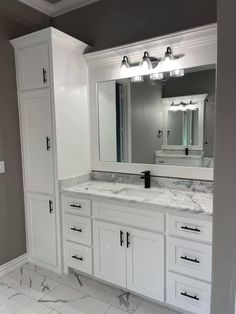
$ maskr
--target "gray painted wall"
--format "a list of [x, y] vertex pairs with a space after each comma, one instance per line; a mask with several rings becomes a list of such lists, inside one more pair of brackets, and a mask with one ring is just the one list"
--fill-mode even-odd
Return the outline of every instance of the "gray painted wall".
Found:
[[15, 69], [14, 56], [14, 52], [9, 40], [50, 25], [50, 19], [32, 9], [13, 0], [1, 0], [0, 5], [0, 78], [0, 93], [1, 97], [0, 104], [0, 160], [5, 160], [6, 174], [0, 174], [0, 265], [9, 261], [26, 252], [25, 234], [24, 211], [23, 189], [20, 144], [19, 125]]
[[216, 148], [214, 196], [213, 235], [213, 266], [212, 305], [211, 314], [235, 314], [236, 270], [236, 147], [235, 143], [236, 125], [236, 89], [235, 85], [236, 61], [236, 22], [235, 18], [236, 14], [236, 0], [218, 0], [218, 59], [216, 121]]
[[173, 1], [161, 0], [102, 0], [90, 5], [57, 17], [53, 19], [54, 26], [59, 29], [93, 46], [92, 50], [102, 49], [146, 39], [161, 35], [178, 31], [211, 23], [216, 21], [216, 0], [200, 0], [196, 1], [190, 0], [177, 0]]
[[153, 82], [153, 84], [149, 81], [145, 81], [141, 83], [131, 83], [131, 139], [132, 163], [140, 163], [151, 164], [155, 163], [155, 151], [161, 149], [162, 139], [158, 139], [158, 129], [162, 130], [162, 117], [161, 115], [163, 111], [162, 106], [162, 87], [160, 82]]

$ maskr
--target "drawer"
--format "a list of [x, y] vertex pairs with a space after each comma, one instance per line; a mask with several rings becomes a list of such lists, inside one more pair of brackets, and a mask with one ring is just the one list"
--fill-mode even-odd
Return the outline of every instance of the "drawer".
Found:
[[72, 243], [66, 241], [65, 246], [65, 266], [73, 268], [73, 269], [81, 271], [88, 274], [92, 274], [92, 250], [91, 248]]
[[135, 208], [117, 205], [116, 204], [97, 202], [93, 202], [93, 214], [94, 218], [97, 218], [103, 220], [111, 221], [117, 223], [122, 224], [143, 228], [149, 230], [164, 232], [164, 213], [153, 210], [148, 210], [144, 208]]
[[212, 222], [193, 218], [179, 216], [175, 215], [167, 214], [167, 232], [170, 234], [179, 236], [187, 238], [194, 240], [201, 241], [212, 242]]
[[91, 237], [92, 239], [91, 232], [91, 219], [89, 218], [82, 217], [73, 215], [65, 214], [64, 223], [64, 229], [65, 239], [87, 245], [91, 245]]
[[169, 272], [167, 275], [166, 303], [177, 307], [185, 311], [189, 311], [196, 314], [206, 314], [210, 313], [211, 291], [211, 285], [203, 282], [185, 277], [180, 275], [174, 274]]
[[211, 277], [212, 249], [211, 245], [194, 242], [192, 241], [169, 237], [167, 239], [167, 270], [170, 270], [176, 272], [207, 281], [211, 282]]
[[73, 198], [69, 197], [63, 197], [63, 208], [64, 212], [69, 213], [82, 215], [87, 216], [91, 216], [91, 200]]

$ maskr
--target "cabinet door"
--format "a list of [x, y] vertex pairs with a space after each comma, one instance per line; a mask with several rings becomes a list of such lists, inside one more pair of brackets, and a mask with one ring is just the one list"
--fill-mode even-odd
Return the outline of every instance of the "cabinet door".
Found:
[[28, 208], [28, 229], [29, 251], [30, 257], [34, 258], [51, 265], [57, 265], [57, 257], [56, 234], [56, 224], [55, 209], [54, 199], [47, 196], [28, 193], [27, 198]]
[[21, 93], [20, 101], [21, 105], [21, 118], [22, 134], [24, 157], [24, 163], [26, 186], [27, 191], [50, 194], [54, 194], [54, 180], [52, 136], [52, 121], [51, 116], [50, 93], [49, 89], [43, 89], [45, 90], [32, 91]]
[[49, 48], [47, 42], [43, 42], [36, 45], [34, 45], [18, 50], [17, 55], [18, 70], [19, 82], [19, 87], [21, 91], [26, 90], [41, 88], [49, 86]]
[[111, 224], [98, 221], [94, 221], [94, 270], [95, 276], [102, 279], [120, 286], [126, 287], [126, 258], [125, 254], [124, 233], [124, 228], [118, 225]]
[[126, 232], [127, 242], [126, 240], [127, 250], [127, 288], [131, 290], [145, 295], [152, 298], [164, 302], [164, 235], [161, 235], [135, 229], [127, 229]]

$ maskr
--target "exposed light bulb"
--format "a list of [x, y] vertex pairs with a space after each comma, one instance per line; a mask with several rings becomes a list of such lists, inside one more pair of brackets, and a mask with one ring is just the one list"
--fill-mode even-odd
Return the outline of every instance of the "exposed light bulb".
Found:
[[142, 71], [146, 72], [144, 71], [148, 71], [152, 69], [152, 63], [150, 59], [149, 55], [147, 51], [145, 51], [141, 62], [139, 63], [141, 64], [139, 64], [142, 70]]
[[130, 65], [129, 60], [127, 56], [123, 56], [122, 63], [121, 61], [121, 65], [120, 67], [122, 76], [126, 76], [128, 73], [128, 72]]

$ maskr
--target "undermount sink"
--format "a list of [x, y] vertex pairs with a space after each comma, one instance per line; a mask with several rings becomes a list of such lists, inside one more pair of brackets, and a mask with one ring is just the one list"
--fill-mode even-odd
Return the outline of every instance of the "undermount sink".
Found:
[[143, 189], [125, 188], [124, 188], [120, 190], [115, 192], [115, 194], [116, 194], [133, 197], [138, 198], [147, 198], [154, 199], [158, 197], [164, 193], [161, 191], [154, 191], [146, 189], [147, 190]]

